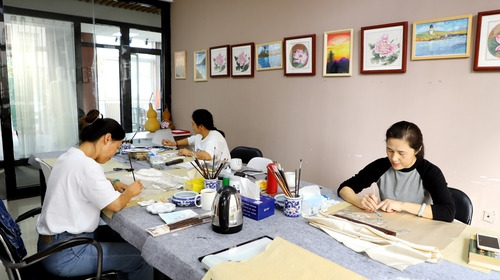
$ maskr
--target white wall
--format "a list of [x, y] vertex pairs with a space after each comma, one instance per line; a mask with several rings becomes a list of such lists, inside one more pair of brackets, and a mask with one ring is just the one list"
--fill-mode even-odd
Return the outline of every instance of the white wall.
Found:
[[[464, 190], [472, 198], [475, 208], [473, 225], [500, 230], [500, 205], [496, 200], [500, 195], [500, 119], [499, 115], [500, 93], [498, 88], [499, 72], [472, 72], [474, 46], [469, 58], [414, 61], [408, 60], [406, 74], [359, 74], [360, 27], [403, 21], [409, 21], [409, 39], [408, 57], [411, 57], [411, 25], [416, 21], [468, 14], [473, 14], [473, 46], [478, 12], [499, 9], [498, 1], [470, 1], [466, 0], [420, 1], [390, 0], [382, 1], [360, 0], [345, 1], [321, 0], [305, 1], [293, 0], [273, 1], [263, 0], [245, 1], [223, 0], [213, 1], [177, 0], [171, 5], [172, 51], [187, 50], [187, 80], [172, 80], [172, 114], [176, 127], [190, 129], [191, 114], [194, 109], [204, 107], [214, 113], [216, 127], [225, 131], [230, 148], [240, 145], [260, 147], [265, 156], [280, 162], [288, 170], [297, 169], [300, 157], [304, 160], [302, 176], [304, 180], [334, 188], [374, 159], [385, 156], [384, 131], [393, 123], [402, 119], [414, 122], [423, 130], [427, 158], [442, 169], [450, 186]], [[315, 33], [317, 37], [316, 77], [285, 77], [282, 70], [256, 72], [254, 78], [219, 78], [201, 82], [193, 82], [193, 51], [226, 44], [261, 43], [279, 40], [288, 37]], [[322, 77], [323, 32], [347, 28], [355, 29], [352, 77]], [[499, 216], [494, 224], [480, 221], [484, 210], [493, 211]]]

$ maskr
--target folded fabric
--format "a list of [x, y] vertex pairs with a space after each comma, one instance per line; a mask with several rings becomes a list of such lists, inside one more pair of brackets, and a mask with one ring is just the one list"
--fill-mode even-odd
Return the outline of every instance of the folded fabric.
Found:
[[274, 279], [272, 280], [287, 279], [313, 279], [317, 280], [326, 279], [367, 279], [362, 276], [298, 246], [277, 236], [267, 247], [265, 251], [254, 257], [246, 261], [238, 262], [225, 262], [214, 265], [204, 276], [203, 280], [245, 280]]
[[421, 245], [406, 241], [394, 236], [386, 234], [370, 226], [353, 222], [340, 218], [320, 213], [318, 216], [304, 217], [309, 221], [311, 225], [321, 229], [338, 241], [357, 252], [364, 252], [371, 258], [396, 269], [403, 270], [410, 265], [421, 263], [425, 261], [433, 263], [437, 263], [442, 259], [442, 255], [438, 247]]

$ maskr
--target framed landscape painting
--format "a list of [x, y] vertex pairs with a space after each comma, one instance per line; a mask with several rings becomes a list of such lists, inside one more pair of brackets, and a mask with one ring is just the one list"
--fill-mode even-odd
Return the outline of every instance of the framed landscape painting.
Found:
[[232, 57], [231, 66], [231, 77], [254, 77], [254, 57], [253, 53], [254, 47], [254, 42], [249, 43], [234, 45], [231, 46], [231, 59]]
[[407, 44], [408, 22], [398, 22], [396, 23], [386, 24], [373, 26], [363, 27], [361, 29], [361, 73], [365, 74], [376, 73], [406, 73]]
[[175, 51], [174, 53], [175, 79], [186, 79], [186, 51]]
[[207, 50], [196, 50], [198, 51], [194, 51], [194, 81], [198, 82], [199, 81], [207, 81]]
[[470, 44], [472, 20], [472, 15], [465, 15], [415, 22], [413, 25], [412, 46], [412, 60], [436, 59], [451, 58], [464, 58], [470, 56]]
[[255, 55], [257, 58], [257, 62], [256, 67], [257, 71], [280, 69], [284, 68], [283, 67], [282, 45], [282, 41], [277, 41], [273, 42], [265, 43], [261, 44], [257, 44], [255, 50]]
[[352, 66], [352, 55], [353, 29], [344, 29], [346, 30], [341, 30], [326, 32], [324, 34], [324, 45], [323, 68], [323, 76], [351, 76]]
[[290, 76], [309, 75], [314, 76], [315, 74], [316, 61], [315, 57], [316, 39], [316, 34], [310, 34], [312, 35], [307, 35], [284, 38], [284, 61], [285, 65], [284, 72], [285, 76]]
[[474, 67], [474, 71], [485, 71], [500, 70], [500, 10], [494, 10], [492, 11], [478, 12], [477, 28], [475, 48]]
[[219, 46], [210, 48], [210, 77], [229, 77], [230, 60], [228, 60], [229, 49], [229, 45]]

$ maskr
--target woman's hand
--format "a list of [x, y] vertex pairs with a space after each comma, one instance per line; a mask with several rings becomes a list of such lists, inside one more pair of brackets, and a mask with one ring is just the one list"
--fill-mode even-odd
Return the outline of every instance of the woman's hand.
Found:
[[118, 181], [113, 184], [114, 189], [119, 192], [122, 193], [128, 188], [128, 185], [125, 184], [119, 181]]
[[144, 187], [140, 180], [136, 180], [127, 187], [127, 192], [129, 192], [131, 196], [135, 196], [139, 194], [141, 194], [140, 193]]
[[381, 209], [382, 211], [389, 212], [399, 212], [403, 210], [403, 202], [399, 201], [392, 200], [390, 199], [386, 199], [379, 204], [378, 203], [377, 208]]
[[161, 142], [163, 146], [177, 146], [177, 143], [175, 141], [171, 141], [167, 139], [162, 139], [162, 142]]
[[178, 151], [178, 155], [181, 156], [190, 156], [188, 157], [194, 156], [194, 153], [188, 149], [184, 148], [183, 149], [179, 149]]
[[361, 208], [372, 212], [376, 211], [379, 208], [378, 203], [378, 198], [376, 195], [372, 194], [365, 194], [361, 199]]

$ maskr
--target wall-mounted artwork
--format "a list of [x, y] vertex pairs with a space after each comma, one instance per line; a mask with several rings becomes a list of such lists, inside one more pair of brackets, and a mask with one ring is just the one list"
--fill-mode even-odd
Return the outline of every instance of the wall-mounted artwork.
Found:
[[260, 44], [257, 44], [255, 50], [255, 55], [257, 58], [257, 62], [256, 67], [257, 71], [270, 70], [279, 69], [283, 68], [282, 60], [283, 62], [282, 47], [282, 41], [275, 41], [273, 42], [264, 43]]
[[231, 60], [232, 58], [231, 65], [232, 65], [231, 70], [231, 77], [254, 77], [254, 57], [253, 53], [254, 47], [254, 42], [249, 43], [234, 45], [231, 46]]
[[371, 26], [361, 28], [361, 73], [365, 74], [376, 73], [406, 73], [407, 44], [408, 22], [399, 22], [397, 23], [385, 24], [381, 25]]
[[175, 79], [186, 79], [186, 51], [175, 51], [174, 54], [174, 63], [175, 75]]
[[413, 23], [412, 48], [412, 60], [436, 59], [451, 58], [462, 58], [470, 56], [470, 46], [472, 15], [464, 15], [416, 22]]
[[476, 71], [483, 71], [500, 70], [500, 10], [495, 10], [491, 11], [487, 11], [478, 13], [476, 40], [475, 48], [474, 69]]
[[196, 50], [198, 51], [194, 51], [194, 81], [198, 82], [199, 81], [207, 81], [207, 50]]
[[229, 77], [230, 60], [228, 60], [229, 49], [229, 45], [225, 45], [223, 46], [219, 46], [210, 48], [210, 77]]
[[352, 67], [353, 29], [344, 29], [346, 30], [341, 30], [326, 32], [324, 34], [324, 45], [323, 68], [323, 76], [351, 76]]
[[285, 62], [284, 74], [287, 76], [291, 76], [308, 75], [315, 76], [316, 61], [315, 56], [316, 41], [316, 37], [315, 33], [310, 35], [306, 35], [293, 37], [284, 38], [284, 64]]

